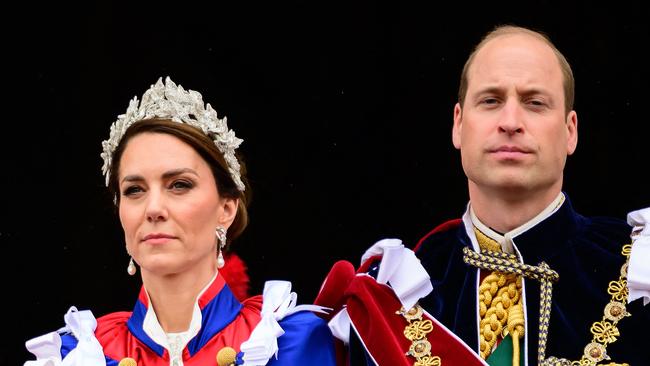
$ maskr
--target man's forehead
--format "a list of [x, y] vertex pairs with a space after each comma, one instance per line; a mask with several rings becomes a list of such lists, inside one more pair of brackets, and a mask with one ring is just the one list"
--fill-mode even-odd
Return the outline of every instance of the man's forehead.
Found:
[[478, 81], [482, 84], [500, 84], [512, 79], [523, 85], [553, 83], [553, 79], [557, 79], [561, 86], [562, 74], [560, 63], [552, 49], [542, 41], [527, 35], [508, 35], [499, 37], [487, 43], [479, 50], [468, 71], [469, 84]]

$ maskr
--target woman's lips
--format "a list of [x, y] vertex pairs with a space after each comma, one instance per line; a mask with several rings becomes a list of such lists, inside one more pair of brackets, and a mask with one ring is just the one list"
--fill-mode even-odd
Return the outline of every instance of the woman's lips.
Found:
[[142, 241], [150, 244], [163, 244], [172, 240], [176, 238], [172, 235], [161, 233], [153, 233], [147, 235], [143, 237]]

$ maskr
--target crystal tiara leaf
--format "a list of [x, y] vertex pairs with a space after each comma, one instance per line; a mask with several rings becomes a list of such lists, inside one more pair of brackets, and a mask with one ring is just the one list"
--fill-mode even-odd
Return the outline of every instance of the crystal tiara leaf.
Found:
[[226, 161], [230, 175], [238, 189], [243, 192], [245, 188], [240, 175], [240, 165], [235, 155], [235, 151], [243, 141], [235, 136], [234, 131], [228, 129], [226, 116], [222, 119], [217, 117], [217, 112], [208, 104], [204, 105], [201, 94], [192, 90], [184, 90], [181, 85], [176, 85], [168, 76], [163, 84], [162, 77], [144, 93], [141, 102], [135, 96], [130, 102], [126, 113], [119, 115], [117, 119], [111, 126], [109, 139], [102, 142], [103, 150], [101, 156], [104, 161], [102, 171], [106, 178], [106, 183], [108, 187], [113, 155], [122, 138], [129, 127], [134, 123], [141, 120], [155, 118], [164, 118], [180, 123], [184, 123], [196, 127], [212, 139]]

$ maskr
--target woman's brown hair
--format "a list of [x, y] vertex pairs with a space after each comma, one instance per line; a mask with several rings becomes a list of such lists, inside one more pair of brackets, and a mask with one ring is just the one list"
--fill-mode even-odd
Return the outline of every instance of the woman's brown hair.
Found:
[[108, 189], [114, 199], [115, 204], [119, 207], [120, 201], [120, 195], [118, 178], [119, 174], [121, 157], [131, 138], [142, 133], [161, 133], [171, 135], [188, 144], [207, 162], [211, 169], [216, 183], [219, 195], [225, 197], [239, 200], [238, 211], [233, 222], [228, 230], [228, 243], [243, 232], [248, 223], [248, 216], [247, 207], [251, 198], [251, 193], [246, 176], [246, 168], [240, 156], [236, 155], [240, 166], [240, 172], [245, 188], [243, 192], [238, 189], [229, 172], [227, 164], [223, 156], [211, 138], [195, 127], [182, 123], [175, 122], [167, 119], [153, 118], [136, 122], [128, 128], [114, 152], [112, 159], [113, 165], [110, 170]]

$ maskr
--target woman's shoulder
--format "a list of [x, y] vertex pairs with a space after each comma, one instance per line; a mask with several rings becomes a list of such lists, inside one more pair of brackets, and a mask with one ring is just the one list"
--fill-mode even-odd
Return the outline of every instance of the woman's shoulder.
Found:
[[110, 313], [97, 318], [97, 324], [96, 335], [100, 332], [104, 332], [108, 330], [113, 330], [116, 328], [127, 328], [128, 321], [132, 314], [132, 312], [122, 311]]
[[291, 291], [291, 283], [287, 281], [266, 281], [262, 297], [254, 297], [244, 302], [243, 312], [249, 309], [259, 312], [260, 320], [253, 330], [249, 339], [240, 346], [243, 360], [261, 364], [268, 362], [268, 365], [279, 366], [302, 364], [323, 365], [335, 365], [333, 338], [326, 321], [318, 316], [315, 312], [323, 313], [325, 309], [319, 306], [309, 304], [296, 306], [297, 294]]
[[129, 337], [128, 321], [132, 314], [131, 312], [122, 311], [120, 312], [115, 312], [104, 315], [97, 319], [97, 327], [95, 331], [95, 336], [105, 349], [110, 348], [112, 344], [121, 344], [125, 342], [119, 342]]
[[90, 310], [85, 310], [79, 311], [76, 307], [72, 306], [64, 316], [64, 321], [65, 325], [60, 329], [35, 338], [26, 342], [26, 349], [38, 358], [36, 361], [38, 364], [50, 362], [57, 364], [64, 358], [67, 360], [71, 358], [70, 364], [75, 364], [75, 359], [84, 359], [84, 364], [91, 365], [96, 365], [105, 364], [105, 358], [102, 350], [102, 346], [98, 341], [95, 334], [98, 322]]
[[[97, 325], [94, 333], [95, 337], [102, 346], [105, 349], [128, 336], [128, 321], [132, 313], [130, 312], [120, 311], [122, 312], [115, 312], [104, 315], [96, 319]], [[66, 333], [61, 336], [62, 343], [61, 348], [62, 357], [64, 357], [77, 346], [78, 340], [72, 333]]]
[[[290, 333], [296, 333], [302, 335], [316, 331], [320, 329], [329, 331], [327, 322], [312, 311], [308, 310], [298, 310], [300, 311], [293, 312], [281, 318], [278, 322], [283, 329], [285, 334]], [[261, 319], [264, 301], [263, 296], [259, 295], [248, 298], [242, 302], [242, 308], [240, 312], [240, 316], [247, 316], [260, 317]]]
[[262, 309], [263, 299], [262, 295], [257, 295], [250, 297], [242, 301], [242, 308], [245, 310], [255, 312], [261, 312]]

